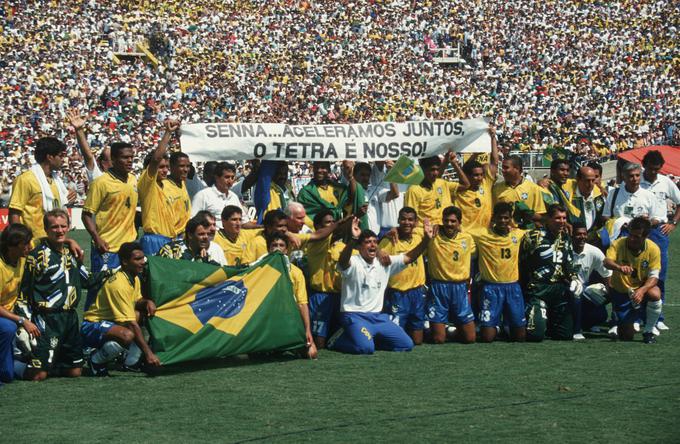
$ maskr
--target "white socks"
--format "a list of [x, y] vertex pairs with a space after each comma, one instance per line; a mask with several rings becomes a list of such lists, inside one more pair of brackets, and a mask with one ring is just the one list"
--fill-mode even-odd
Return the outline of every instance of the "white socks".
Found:
[[120, 356], [126, 349], [115, 341], [108, 341], [98, 350], [92, 355], [91, 360], [94, 364], [103, 364], [112, 361]]
[[651, 333], [657, 322], [660, 316], [662, 309], [662, 300], [656, 301], [647, 301], [646, 310], [646, 316], [644, 329], [644, 333]]

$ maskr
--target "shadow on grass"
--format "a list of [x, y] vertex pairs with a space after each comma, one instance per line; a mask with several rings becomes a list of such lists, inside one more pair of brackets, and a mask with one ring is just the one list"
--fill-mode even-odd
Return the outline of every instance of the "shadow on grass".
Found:
[[230, 357], [209, 359], [185, 362], [164, 366], [147, 373], [148, 376], [158, 377], [174, 375], [190, 372], [196, 372], [234, 367], [253, 366], [266, 364], [288, 362], [303, 359], [297, 352], [275, 352], [259, 353], [247, 355], [239, 355]]

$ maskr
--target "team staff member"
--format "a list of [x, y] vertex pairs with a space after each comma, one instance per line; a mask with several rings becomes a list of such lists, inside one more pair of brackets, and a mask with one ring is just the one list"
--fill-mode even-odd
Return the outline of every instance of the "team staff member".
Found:
[[[441, 224], [441, 210], [452, 205], [452, 196], [469, 188], [470, 183], [466, 175], [458, 163], [455, 152], [449, 151], [446, 155], [443, 163], [438, 156], [420, 159], [419, 163], [425, 175], [420, 185], [411, 185], [407, 190], [404, 201], [405, 206], [416, 209], [419, 224], [425, 219], [430, 220], [432, 224], [437, 225]], [[459, 178], [459, 183], [445, 180], [440, 177], [446, 166], [450, 161]]]
[[143, 272], [145, 261], [145, 257], [140, 245], [136, 243], [124, 243], [120, 248], [121, 268], [104, 282], [89, 310], [85, 312], [81, 328], [83, 340], [86, 345], [97, 349], [89, 358], [90, 368], [94, 376], [108, 376], [107, 363], [113, 361], [128, 350], [124, 365], [134, 368], [143, 354], [147, 366], [160, 366], [160, 361], [147, 344], [140, 327], [144, 316], [153, 316], [156, 308], [154, 302], [148, 299], [142, 299], [139, 275]]
[[[386, 293], [383, 311], [392, 317], [409, 335], [416, 346], [423, 343], [423, 331], [426, 318], [425, 302], [425, 285], [426, 279], [424, 261], [420, 256], [402, 271], [390, 277]], [[414, 229], [417, 222], [417, 216], [415, 210], [409, 207], [404, 207], [399, 211], [396, 243], [387, 238], [382, 239], [379, 245], [380, 250], [391, 255], [395, 255], [409, 252], [422, 242], [422, 235], [414, 233]]]
[[[92, 183], [88, 191], [82, 214], [82, 222], [92, 238], [93, 244], [91, 251], [91, 268], [95, 273], [105, 269], [113, 269], [121, 265], [117, 254], [118, 250], [123, 243], [134, 241], [138, 235], [135, 225], [135, 217], [138, 198], [136, 177], [131, 173], [134, 154], [132, 145], [121, 142], [111, 144], [112, 167]], [[89, 291], [84, 308], [87, 309], [96, 295], [93, 291]]]
[[657, 198], [652, 192], [641, 187], [641, 165], [628, 162], [622, 166], [622, 172], [623, 184], [609, 194], [606, 202], [603, 217], [610, 218], [626, 217], [631, 218], [641, 216], [649, 218], [653, 227], [665, 221], [667, 217], [665, 206], [662, 209], [658, 202]]
[[[668, 217], [661, 223], [652, 229], [648, 238], [652, 241], [659, 247], [661, 255], [661, 269], [657, 285], [661, 291], [663, 302], [665, 299], [665, 284], [667, 273], [669, 238], [670, 233], [674, 231], [680, 219], [680, 190], [677, 185], [666, 176], [659, 173], [665, 164], [665, 160], [659, 151], [653, 150], [645, 154], [643, 161], [644, 169], [641, 180], [640, 187], [653, 193], [657, 199], [657, 204], [660, 210], [659, 213], [663, 212], [667, 207], [667, 199], [676, 204], [675, 212], [668, 220]], [[661, 330], [667, 330], [668, 326], [663, 321], [663, 312], [657, 326]]]
[[233, 165], [226, 162], [221, 162], [215, 167], [214, 174], [214, 185], [198, 192], [194, 197], [191, 206], [191, 213], [192, 217], [200, 211], [205, 210], [209, 211], [217, 219], [219, 219], [219, 228], [221, 228], [221, 217], [222, 211], [226, 206], [231, 205], [237, 206], [241, 208], [241, 204], [239, 198], [231, 189], [235, 179], [236, 169]]
[[492, 148], [488, 165], [483, 165], [477, 161], [477, 154], [464, 164], [462, 168], [470, 183], [470, 189], [458, 189], [454, 194], [453, 205], [461, 209], [462, 215], [461, 224], [467, 232], [475, 231], [485, 231], [490, 225], [493, 206], [492, 197], [493, 187], [496, 181], [499, 156], [496, 138], [495, 129], [492, 125], [489, 129]]
[[[407, 253], [389, 257], [390, 263], [385, 265], [377, 260], [378, 246], [377, 235], [369, 230], [360, 231], [359, 220], [355, 218], [352, 223], [351, 232], [352, 238], [342, 251], [338, 263], [338, 269], [342, 276], [341, 305], [341, 320], [342, 328], [329, 340], [329, 348], [341, 352], [357, 354], [372, 354], [376, 348], [389, 351], [410, 351], [413, 347], [413, 342], [403, 329], [393, 323], [388, 315], [382, 312], [385, 291], [387, 287], [389, 277], [401, 271], [416, 259], [426, 249], [428, 241], [432, 236], [432, 227], [426, 218], [423, 223], [424, 237], [420, 244]], [[358, 247], [359, 255], [352, 255], [354, 244]]]
[[429, 243], [427, 248], [428, 268], [431, 280], [428, 301], [428, 317], [432, 331], [432, 336], [435, 343], [444, 343], [446, 339], [446, 325], [451, 319], [456, 327], [456, 340], [465, 343], [475, 343], [476, 336], [474, 318], [468, 294], [468, 285], [470, 277], [472, 255], [476, 253], [475, 242], [470, 234], [461, 232], [461, 224], [462, 214], [459, 208], [451, 206], [444, 209], [442, 213], [442, 224], [438, 228], [437, 233]]
[[[139, 178], [138, 184], [139, 198], [141, 203], [142, 225], [144, 233], [140, 241], [140, 243], [146, 255], [155, 255], [161, 247], [177, 236], [175, 224], [176, 220], [184, 217], [175, 214], [173, 207], [174, 196], [167, 194], [172, 191], [167, 178], [169, 167], [168, 159], [166, 154], [168, 145], [173, 133], [179, 129], [179, 122], [169, 120], [164, 123], [165, 131], [157, 147], [146, 159], [147, 163]], [[186, 198], [188, 204], [188, 194]]]
[[[289, 270], [296, 302], [297, 303], [304, 326], [306, 335], [306, 343], [307, 347], [306, 354], [310, 359], [316, 359], [318, 353], [312, 335], [310, 325], [310, 317], [309, 313], [307, 292], [305, 279], [302, 270], [293, 264], [290, 264]], [[275, 233], [268, 238], [269, 253], [278, 251], [286, 255], [288, 254], [287, 245], [288, 242], [287, 237], [279, 233]]]
[[[28, 170], [19, 175], [13, 183], [9, 206], [8, 224], [21, 223], [32, 229], [34, 243], [46, 235], [43, 219], [45, 213], [55, 208], [64, 208], [69, 199], [69, 193], [57, 173], [61, 170], [66, 153], [66, 145], [61, 141], [52, 137], [44, 137], [36, 140], [34, 155], [36, 163]], [[75, 191], [71, 191], [70, 197], [75, 198]]]
[[660, 248], [648, 238], [651, 228], [651, 223], [645, 217], [635, 217], [629, 225], [629, 235], [614, 241], [607, 251], [607, 257], [605, 264], [614, 271], [611, 281], [612, 289], [612, 304], [618, 320], [618, 336], [621, 340], [628, 341], [632, 340], [635, 332], [634, 324], [642, 314], [643, 306], [645, 313], [645, 325], [643, 333], [643, 342], [649, 344], [657, 342], [652, 331], [657, 322], [662, 309], [661, 293], [657, 284], [661, 266]]
[[[28, 319], [15, 314], [14, 310], [20, 291], [20, 287], [25, 264], [25, 259], [31, 249], [32, 232], [27, 227], [21, 224], [11, 224], [3, 230], [0, 236], [0, 384], [10, 382], [14, 379], [14, 373], [15, 365], [13, 357], [13, 345], [17, 328], [24, 328], [28, 334], [35, 338], [39, 337], [41, 333], [37, 326]], [[24, 363], [19, 373], [23, 374]]]
[[539, 186], [523, 177], [523, 166], [521, 157], [513, 155], [503, 160], [502, 165], [502, 173], [504, 181], [494, 185], [493, 192], [493, 200], [494, 204], [501, 202], [512, 203], [514, 210], [514, 218], [521, 229], [533, 228], [535, 224], [540, 222], [546, 211], [545, 200], [546, 192]]
[[[39, 245], [28, 255], [21, 285], [21, 306], [26, 307], [33, 316], [32, 320], [42, 330], [25, 374], [23, 378], [36, 381], [44, 380], [53, 369], [63, 369], [62, 375], [73, 377], [80, 377], [83, 361], [82, 342], [78, 326], [79, 320], [76, 310], [80, 299], [81, 288], [94, 283], [84, 266], [78, 262], [68, 249], [65, 241], [70, 225], [68, 213], [59, 208], [46, 213], [44, 217], [44, 225], [47, 229], [47, 238], [40, 241]], [[28, 313], [23, 312], [24, 317], [28, 317]]]
[[570, 223], [575, 224], [584, 224], [590, 235], [589, 238], [591, 241], [595, 239], [596, 233], [602, 226], [604, 222], [603, 217], [603, 213], [606, 199], [596, 185], [597, 181], [597, 175], [596, 170], [588, 166], [583, 166], [578, 169], [575, 181], [570, 181], [565, 185], [566, 189], [565, 193], [570, 200], [571, 204], [577, 211], [570, 215]]
[[480, 326], [480, 338], [482, 342], [492, 342], [496, 336], [502, 314], [509, 324], [510, 328], [510, 338], [515, 341], [523, 342], [526, 338], [525, 306], [522, 292], [519, 282], [519, 250], [525, 231], [513, 227], [513, 204], [505, 202], [501, 202], [494, 205], [492, 218], [493, 226], [482, 233], [473, 233], [478, 255], [478, 262], [482, 283], [481, 308], [479, 316]]
[[542, 341], [547, 333], [552, 339], [563, 340], [573, 340], [574, 329], [572, 297], [580, 297], [583, 289], [573, 266], [574, 255], [573, 246], [567, 230], [567, 209], [558, 204], [552, 204], [548, 209], [545, 227], [534, 229], [526, 233], [522, 242], [520, 253], [521, 273], [527, 305], [527, 339], [533, 341]]

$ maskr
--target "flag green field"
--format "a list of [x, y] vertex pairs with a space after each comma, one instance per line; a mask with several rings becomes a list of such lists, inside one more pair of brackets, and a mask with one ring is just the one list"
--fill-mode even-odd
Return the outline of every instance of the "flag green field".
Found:
[[157, 307], [156, 315], [150, 319], [151, 346], [164, 365], [187, 361], [266, 351], [287, 350], [305, 347], [305, 332], [294, 296], [285, 257], [279, 252], [267, 256], [250, 268], [224, 267], [195, 262], [179, 261], [158, 257], [149, 257], [150, 294]]

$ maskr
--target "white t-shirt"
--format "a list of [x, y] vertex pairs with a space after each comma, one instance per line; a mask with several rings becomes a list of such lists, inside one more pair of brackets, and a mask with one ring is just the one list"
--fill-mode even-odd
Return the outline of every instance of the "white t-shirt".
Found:
[[237, 206], [243, 210], [239, 199], [236, 194], [229, 190], [226, 194], [221, 192], [214, 186], [198, 191], [192, 201], [192, 208], [191, 217], [195, 216], [199, 211], [206, 210], [210, 212], [216, 219], [216, 223], [219, 228], [222, 228], [221, 215], [222, 211], [226, 206], [231, 205]]
[[223, 266], [227, 265], [226, 257], [224, 255], [223, 249], [215, 242], [211, 241], [207, 251], [209, 258], [214, 261]]
[[655, 182], [651, 183], [646, 180], [643, 175], [641, 179], [640, 187], [651, 192], [656, 196], [658, 203], [663, 210], [667, 211], [667, 200], [671, 200], [676, 205], [680, 204], [680, 190], [676, 184], [666, 176], [659, 173]]
[[[621, 217], [623, 216], [632, 218], [640, 216], [645, 216], [651, 219], [656, 219], [661, 222], [665, 222], [667, 218], [665, 206], [661, 208], [655, 195], [650, 191], [646, 190], [641, 187], [633, 193], [628, 192], [623, 184], [618, 189], [613, 191], [608, 194], [603, 214], [604, 217]], [[612, 212], [612, 199], [616, 196], [613, 214]]]
[[405, 255], [390, 256], [392, 265], [382, 266], [376, 257], [370, 265], [359, 255], [355, 255], [350, 258], [350, 266], [343, 271], [338, 263], [337, 267], [342, 277], [341, 292], [341, 312], [381, 312], [383, 308], [384, 294], [388, 284], [389, 277], [403, 270], [406, 266], [404, 262]]
[[577, 271], [579, 279], [584, 285], [588, 283], [590, 276], [593, 271], [597, 271], [602, 277], [609, 277], [612, 275], [612, 271], [605, 268], [604, 265], [605, 256], [603, 252], [597, 248], [589, 244], [585, 244], [584, 249], [581, 253], [574, 252], [574, 265]]
[[380, 227], [393, 228], [398, 226], [398, 214], [400, 209], [404, 207], [404, 193], [408, 187], [399, 183], [399, 196], [389, 201], [386, 201], [389, 192], [389, 188], [382, 190], [377, 193], [378, 199], [380, 203], [380, 216], [379, 221]]

